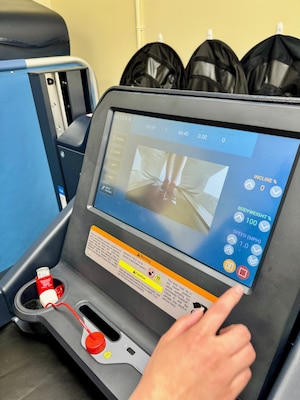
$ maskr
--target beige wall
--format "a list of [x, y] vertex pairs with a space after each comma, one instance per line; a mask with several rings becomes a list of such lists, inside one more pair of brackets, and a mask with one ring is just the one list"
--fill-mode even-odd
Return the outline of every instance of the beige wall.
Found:
[[[71, 41], [71, 51], [72, 55], [83, 58], [91, 65], [97, 76], [100, 94], [110, 86], [118, 84], [123, 70], [130, 58], [137, 49], [137, 31], [140, 32], [141, 45], [157, 40], [159, 33], [162, 33], [163, 40], [177, 51], [185, 65], [193, 52], [206, 38], [208, 29], [212, 29], [213, 37], [227, 43], [236, 53], [239, 59], [257, 43], [271, 35], [275, 34], [277, 23], [283, 22], [283, 34], [300, 37], [300, 0], [253, 0], [249, 1], [233, 0], [216, 0], [212, 1], [194, 0], [140, 0], [141, 10], [140, 30], [137, 30], [135, 7], [137, 1], [131, 0], [87, 0], [83, 1], [65, 0], [50, 0], [51, 8], [64, 17], [68, 27]], [[49, 2], [40, 0], [45, 5]]]
[[49, 8], [51, 8], [51, 0], [35, 0], [35, 2], [39, 3]]
[[196, 0], [174, 1], [143, 0], [143, 7], [146, 30], [146, 40], [154, 39], [158, 32], [162, 32], [164, 40], [178, 51], [185, 64], [196, 47], [205, 40], [209, 29], [213, 30], [213, 38], [222, 40], [230, 46], [240, 58], [257, 43], [271, 35], [275, 34], [277, 23], [283, 22], [283, 30], [285, 34], [296, 36], [300, 38], [300, 25], [299, 21], [300, 9], [300, 0], [253, 0], [249, 1], [233, 0], [218, 0], [210, 1]]

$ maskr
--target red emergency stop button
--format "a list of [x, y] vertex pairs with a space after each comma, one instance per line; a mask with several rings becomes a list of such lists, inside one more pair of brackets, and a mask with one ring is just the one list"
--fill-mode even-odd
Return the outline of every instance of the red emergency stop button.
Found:
[[105, 349], [106, 345], [105, 335], [101, 332], [91, 332], [87, 337], [85, 342], [87, 351], [91, 354], [97, 354], [101, 352]]

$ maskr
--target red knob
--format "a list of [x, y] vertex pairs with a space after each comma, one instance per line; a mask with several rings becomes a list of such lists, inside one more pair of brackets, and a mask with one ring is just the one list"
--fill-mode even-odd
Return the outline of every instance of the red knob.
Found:
[[91, 354], [97, 354], [101, 352], [105, 349], [106, 345], [105, 337], [103, 333], [99, 332], [93, 332], [86, 337], [86, 341], [85, 342], [87, 351]]

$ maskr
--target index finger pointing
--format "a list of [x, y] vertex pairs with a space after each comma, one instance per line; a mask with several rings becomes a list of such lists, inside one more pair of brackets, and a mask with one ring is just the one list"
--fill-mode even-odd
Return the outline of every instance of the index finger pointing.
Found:
[[201, 323], [206, 331], [216, 334], [216, 333], [229, 315], [232, 310], [238, 303], [242, 297], [243, 293], [243, 289], [241, 285], [236, 285], [225, 292], [209, 309], [202, 318], [199, 323]]

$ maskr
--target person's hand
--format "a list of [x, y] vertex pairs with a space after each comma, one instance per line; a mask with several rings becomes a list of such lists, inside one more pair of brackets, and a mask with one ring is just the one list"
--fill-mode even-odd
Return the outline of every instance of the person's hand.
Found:
[[242, 324], [232, 325], [218, 331], [234, 307], [240, 300], [243, 292], [241, 286], [235, 286], [224, 293], [209, 309], [204, 315], [200, 309], [189, 315], [179, 318], [169, 330], [162, 336], [149, 361], [139, 384], [131, 396], [129, 400], [234, 400], [248, 383], [251, 377], [250, 365], [255, 361], [255, 352], [250, 342], [251, 338], [249, 330]]

